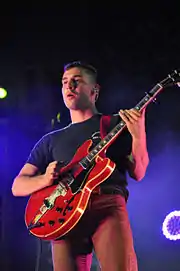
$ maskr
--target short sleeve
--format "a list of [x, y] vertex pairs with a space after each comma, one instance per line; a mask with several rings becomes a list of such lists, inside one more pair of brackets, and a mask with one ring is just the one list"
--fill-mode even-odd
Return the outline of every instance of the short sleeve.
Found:
[[29, 156], [26, 162], [31, 164], [37, 167], [42, 174], [45, 172], [46, 168], [51, 161], [52, 161], [51, 157], [52, 157], [50, 150], [50, 137], [46, 135], [45, 135], [37, 142], [31, 151]]

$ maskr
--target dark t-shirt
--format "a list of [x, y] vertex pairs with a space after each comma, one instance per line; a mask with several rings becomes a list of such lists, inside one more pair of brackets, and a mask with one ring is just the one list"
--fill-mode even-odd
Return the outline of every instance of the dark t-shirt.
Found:
[[[86, 140], [91, 139], [95, 145], [101, 140], [100, 133], [100, 122], [101, 114], [97, 114], [87, 120], [79, 123], [70, 124], [67, 126], [65, 128], [53, 131], [43, 136], [36, 144], [32, 150], [28, 158], [27, 162], [36, 166], [42, 174], [45, 172], [46, 168], [50, 162], [57, 161], [62, 161], [67, 164], [71, 161], [77, 150]], [[108, 188], [109, 189], [118, 192], [127, 198], [128, 197], [127, 182], [126, 174], [127, 166], [127, 157], [131, 152], [131, 148], [132, 140], [130, 134], [126, 128], [108, 148], [106, 152], [106, 156], [110, 158], [116, 165], [116, 167], [110, 177], [101, 184], [102, 189]], [[108, 132], [120, 121], [119, 115], [112, 115], [110, 126]]]

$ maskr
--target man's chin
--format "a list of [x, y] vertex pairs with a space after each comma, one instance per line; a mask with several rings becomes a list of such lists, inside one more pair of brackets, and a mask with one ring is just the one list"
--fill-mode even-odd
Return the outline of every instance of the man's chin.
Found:
[[84, 110], [90, 107], [81, 104], [73, 103], [66, 103], [66, 107], [70, 110]]
[[79, 110], [79, 108], [75, 105], [74, 105], [70, 104], [72, 105], [66, 104], [67, 109], [72, 110]]

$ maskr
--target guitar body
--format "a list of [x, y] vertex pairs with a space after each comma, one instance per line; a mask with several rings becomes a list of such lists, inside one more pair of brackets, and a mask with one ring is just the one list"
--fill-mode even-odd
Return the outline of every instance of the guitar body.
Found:
[[[100, 155], [96, 156], [95, 163], [87, 171], [77, 163], [88, 154], [89, 149], [92, 145], [92, 141], [88, 140], [78, 149], [71, 162], [65, 167], [61, 168], [60, 173], [63, 177], [60, 181], [61, 195], [57, 193], [59, 187], [59, 183], [33, 193], [30, 198], [26, 207], [25, 216], [25, 222], [31, 233], [37, 237], [46, 240], [54, 240], [64, 235], [72, 229], [78, 222], [84, 213], [93, 189], [108, 178], [112, 173], [115, 168], [115, 164], [108, 158], [102, 158]], [[63, 180], [66, 180], [66, 172], [70, 172], [73, 168], [73, 175], [75, 178], [74, 182], [71, 186], [67, 186]], [[48, 198], [51, 203], [53, 202], [53, 206], [49, 207], [46, 201]]]

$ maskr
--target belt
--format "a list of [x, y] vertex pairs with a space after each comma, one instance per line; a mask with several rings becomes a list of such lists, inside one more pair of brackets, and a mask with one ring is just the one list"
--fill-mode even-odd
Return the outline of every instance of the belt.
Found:
[[111, 187], [102, 187], [99, 186], [95, 187], [91, 193], [91, 194], [95, 195], [110, 194], [121, 194], [121, 192], [116, 189], [114, 189]]
[[102, 194], [102, 190], [100, 186], [98, 186], [94, 188], [91, 193], [94, 194], [101, 195]]

